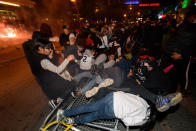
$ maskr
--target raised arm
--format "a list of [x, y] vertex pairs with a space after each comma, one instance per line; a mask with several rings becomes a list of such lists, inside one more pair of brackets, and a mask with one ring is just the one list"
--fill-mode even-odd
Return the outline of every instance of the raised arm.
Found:
[[41, 65], [43, 69], [48, 70], [55, 73], [59, 74], [63, 72], [68, 64], [69, 64], [70, 61], [75, 59], [76, 58], [72, 55], [70, 55], [58, 66], [54, 65], [50, 60], [46, 59], [44, 59], [41, 61]]

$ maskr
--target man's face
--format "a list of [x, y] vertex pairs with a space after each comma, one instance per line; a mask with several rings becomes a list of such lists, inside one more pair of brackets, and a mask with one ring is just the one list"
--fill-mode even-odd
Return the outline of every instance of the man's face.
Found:
[[91, 33], [92, 32], [96, 32], [95, 28], [90, 28]]
[[75, 37], [71, 37], [70, 40], [70, 42], [75, 43], [76, 40]]
[[64, 29], [63, 30], [65, 34], [69, 34], [69, 30], [66, 28]]
[[38, 51], [40, 54], [47, 55], [47, 56], [50, 55], [51, 51], [51, 48], [47, 48], [39, 47], [39, 50]]
[[152, 71], [153, 67], [152, 67], [146, 62], [144, 62], [144, 66], [146, 67], [148, 71]]
[[109, 55], [108, 58], [110, 60], [114, 60], [114, 55], [112, 54], [113, 55]]
[[48, 47], [44, 48], [44, 54], [46, 55], [50, 55], [50, 54], [52, 50], [51, 48], [46, 48]]
[[192, 23], [196, 23], [196, 15], [192, 15], [189, 19], [190, 22]]

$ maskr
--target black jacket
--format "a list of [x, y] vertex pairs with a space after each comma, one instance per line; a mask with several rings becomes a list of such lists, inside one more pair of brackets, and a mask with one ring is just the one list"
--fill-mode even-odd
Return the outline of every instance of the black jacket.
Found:
[[195, 45], [196, 35], [196, 24], [190, 23], [183, 23], [178, 29], [178, 30], [175, 36], [169, 40], [166, 48], [166, 55], [167, 53], [170, 57], [174, 51], [175, 52], [176, 52], [181, 54], [183, 58], [186, 58], [195, 54], [195, 47], [196, 43]]
[[59, 38], [59, 41], [61, 46], [65, 46], [66, 48], [66, 42], [69, 41], [69, 34], [67, 35], [64, 33], [62, 33]]
[[144, 83], [144, 87], [155, 94], [161, 95], [165, 95], [171, 92], [171, 87], [170, 82], [167, 75], [162, 71], [163, 70], [157, 67], [153, 67], [155, 68], [152, 71], [148, 72], [147, 76], [146, 74], [146, 79]]
[[[48, 59], [48, 57], [37, 53], [32, 50], [33, 41], [31, 39], [23, 44], [23, 48], [25, 53], [32, 72], [35, 76], [41, 86], [41, 87], [43, 91], [49, 99], [55, 99], [59, 97], [63, 98], [67, 97], [70, 92], [73, 91], [75, 86], [71, 83], [70, 82], [65, 80], [57, 74], [47, 70], [45, 70], [41, 67], [41, 63], [40, 63], [42, 59]], [[50, 61], [54, 64], [56, 64], [55, 60]]]

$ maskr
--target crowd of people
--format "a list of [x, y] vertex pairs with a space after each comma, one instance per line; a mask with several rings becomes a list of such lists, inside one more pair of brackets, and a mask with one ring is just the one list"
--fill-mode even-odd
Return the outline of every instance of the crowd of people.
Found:
[[[41, 25], [40, 30], [33, 33], [32, 38], [23, 44], [23, 47], [32, 71], [47, 97], [51, 106], [55, 107], [57, 103], [67, 98], [70, 94], [74, 97], [82, 95], [88, 98], [94, 97], [97, 101], [68, 110], [59, 109], [57, 113], [57, 122], [64, 118], [67, 124], [72, 124], [87, 123], [99, 119], [106, 119], [119, 118], [128, 126], [144, 124], [150, 114], [149, 107], [149, 103], [153, 104], [159, 112], [165, 112], [172, 106], [174, 106], [182, 100], [182, 94], [185, 94], [189, 88], [188, 77], [188, 72], [191, 58], [194, 54], [195, 44], [195, 25], [196, 19], [194, 11], [188, 13], [185, 20], [181, 25], [177, 25], [176, 21], [172, 19], [165, 21], [140, 21], [130, 24], [118, 23], [120, 24], [85, 24], [84, 27], [76, 28], [64, 25], [60, 37], [53, 36], [50, 26], [45, 23]], [[57, 42], [65, 49], [61, 50], [56, 50], [53, 42]], [[88, 113], [81, 117], [71, 118], [69, 117], [83, 113]], [[180, 83], [180, 90], [177, 89]], [[89, 79], [86, 81], [82, 80]]]

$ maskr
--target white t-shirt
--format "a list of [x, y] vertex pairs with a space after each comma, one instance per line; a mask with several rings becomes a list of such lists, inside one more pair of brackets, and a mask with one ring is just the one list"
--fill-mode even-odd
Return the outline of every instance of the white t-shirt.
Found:
[[93, 65], [95, 61], [92, 55], [90, 50], [88, 49], [86, 49], [81, 60], [80, 61], [80, 69], [85, 70], [90, 70], [92, 65], [92, 63]]
[[104, 35], [101, 39], [102, 45], [98, 48], [107, 48], [105, 47], [109, 48], [108, 42], [107, 35]]
[[150, 113], [148, 110], [149, 106], [145, 100], [140, 97], [137, 96], [129, 93], [125, 93], [120, 91], [116, 92], [114, 92], [114, 97], [113, 95], [114, 102], [113, 100], [114, 112], [115, 116], [123, 121], [126, 126], [134, 126], [141, 125], [145, 123]]

